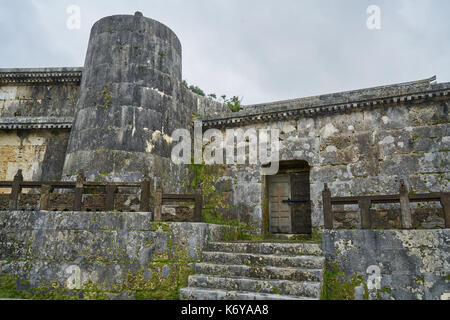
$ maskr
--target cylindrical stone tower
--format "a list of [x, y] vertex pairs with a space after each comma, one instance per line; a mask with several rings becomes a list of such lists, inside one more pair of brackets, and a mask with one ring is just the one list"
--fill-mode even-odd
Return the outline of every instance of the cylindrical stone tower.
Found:
[[139, 181], [145, 171], [161, 176], [161, 171], [166, 173], [170, 166], [170, 135], [176, 127], [187, 127], [192, 113], [181, 105], [182, 54], [180, 42], [177, 37], [168, 27], [137, 12], [134, 16], [130, 15], [117, 15], [104, 18], [95, 23], [91, 32], [74, 121], [67, 151], [63, 173], [63, 179], [71, 179], [82, 169], [89, 180], [96, 179], [122, 181]]

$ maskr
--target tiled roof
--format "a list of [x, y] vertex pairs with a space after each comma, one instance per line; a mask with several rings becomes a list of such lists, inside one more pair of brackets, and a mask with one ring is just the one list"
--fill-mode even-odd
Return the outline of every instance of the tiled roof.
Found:
[[6, 130], [21, 129], [69, 129], [72, 127], [73, 117], [0, 117], [0, 129]]
[[30, 84], [71, 83], [75, 83], [79, 84], [81, 82], [82, 72], [83, 68], [31, 68], [27, 69], [0, 69], [0, 85], [11, 84]]
[[385, 86], [357, 90], [317, 96], [255, 105], [244, 106], [242, 111], [234, 113], [228, 113], [213, 117], [208, 117], [201, 119], [204, 128], [239, 126], [260, 122], [275, 121], [315, 116], [321, 114], [343, 112], [358, 108], [378, 106], [420, 101], [430, 99], [448, 99], [450, 96], [450, 83], [437, 84], [432, 82], [436, 80], [436, 76], [428, 79]]

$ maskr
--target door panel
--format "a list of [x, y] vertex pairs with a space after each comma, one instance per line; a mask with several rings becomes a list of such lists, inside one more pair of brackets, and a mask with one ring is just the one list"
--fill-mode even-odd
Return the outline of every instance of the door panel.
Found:
[[289, 200], [291, 192], [290, 183], [290, 179], [289, 175], [278, 175], [276, 176], [269, 176], [269, 231], [272, 233], [291, 233], [292, 231], [291, 209], [289, 205], [281, 201], [285, 200]]
[[292, 213], [292, 229], [293, 233], [308, 234], [312, 233], [311, 212], [310, 189], [310, 183], [309, 170], [304, 172], [296, 173], [292, 173], [290, 178], [291, 182], [291, 200], [297, 200], [306, 198], [307, 202], [300, 202], [292, 203], [291, 207]]

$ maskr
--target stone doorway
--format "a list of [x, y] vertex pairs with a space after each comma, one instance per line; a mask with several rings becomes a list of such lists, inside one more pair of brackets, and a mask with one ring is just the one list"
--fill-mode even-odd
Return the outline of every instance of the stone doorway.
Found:
[[312, 234], [311, 213], [310, 188], [310, 168], [307, 162], [303, 161], [287, 161], [285, 162], [280, 162], [280, 170], [278, 174], [273, 176], [268, 176], [268, 191], [269, 213], [269, 233], [300, 234]]

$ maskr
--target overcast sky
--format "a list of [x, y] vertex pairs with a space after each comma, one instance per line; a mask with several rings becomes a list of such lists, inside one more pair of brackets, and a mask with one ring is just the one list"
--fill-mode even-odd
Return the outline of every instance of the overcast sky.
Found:
[[[245, 104], [260, 103], [422, 79], [437, 75], [439, 82], [450, 82], [450, 1], [446, 0], [244, 0], [131, 0], [124, 1], [74, 0], [22, 0], [12, 1], [0, 0], [0, 68], [41, 67], [64, 67], [83, 66], [90, 30], [94, 22], [103, 17], [114, 14], [134, 14], [135, 10], [170, 27], [180, 39], [183, 49], [183, 78], [201, 88], [207, 93], [239, 95]], [[366, 11], [370, 5], [377, 5], [381, 10], [381, 30], [369, 30], [366, 22], [370, 15]], [[81, 28], [71, 30], [66, 26], [69, 15], [66, 10], [71, 5], [77, 5], [81, 10]]]

